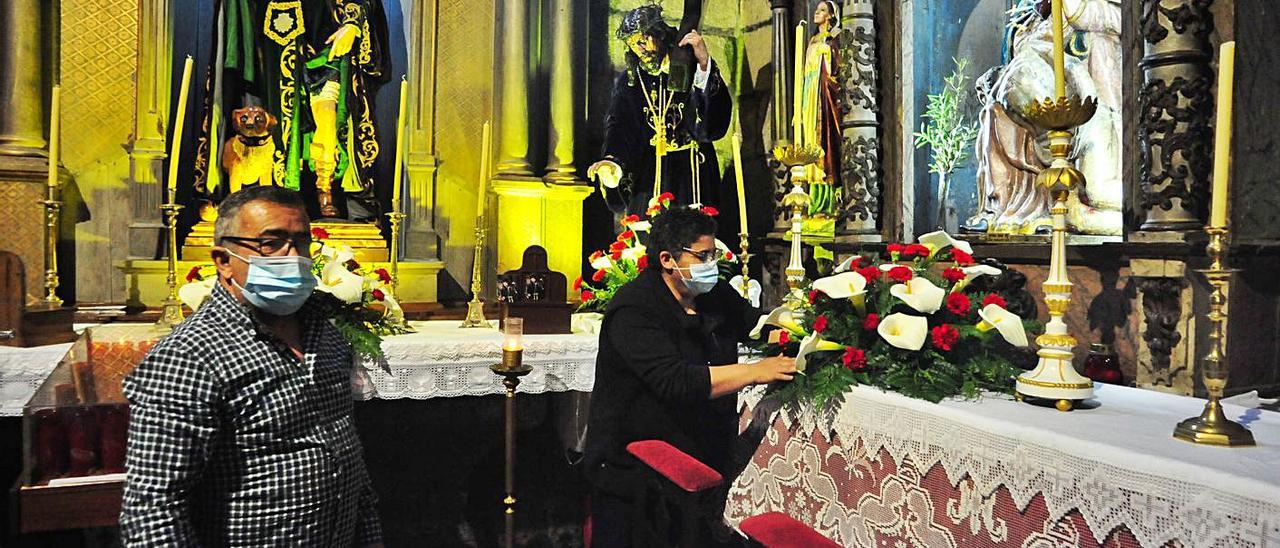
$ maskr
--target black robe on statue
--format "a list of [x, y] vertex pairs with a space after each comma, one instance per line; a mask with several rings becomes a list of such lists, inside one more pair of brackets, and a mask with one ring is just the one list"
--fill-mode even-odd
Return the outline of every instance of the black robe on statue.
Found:
[[[650, 125], [644, 91], [655, 92], [665, 89], [668, 79], [665, 73], [654, 75], [632, 67], [616, 78], [605, 120], [603, 157], [621, 165], [623, 177], [617, 191], [607, 190], [606, 201], [615, 213], [623, 203], [629, 213], [644, 215], [653, 188], [655, 164], [654, 129]], [[696, 141], [701, 158], [699, 170], [701, 201], [704, 205], [719, 205], [720, 172], [713, 142], [725, 136], [731, 121], [732, 97], [716, 65], [712, 60], [705, 89], [699, 90], [691, 84], [687, 90], [676, 90], [668, 116], [668, 127], [675, 123], [674, 132], [668, 137], [677, 147]], [[691, 150], [670, 151], [663, 159], [663, 191], [675, 194], [677, 204], [691, 204], [694, 197], [690, 159]]]

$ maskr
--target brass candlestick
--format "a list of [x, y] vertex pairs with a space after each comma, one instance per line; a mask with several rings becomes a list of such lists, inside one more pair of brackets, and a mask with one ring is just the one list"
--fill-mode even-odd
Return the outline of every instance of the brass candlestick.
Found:
[[45, 309], [57, 309], [62, 307], [63, 301], [56, 294], [56, 290], [60, 283], [57, 268], [57, 252], [56, 248], [58, 238], [60, 211], [62, 203], [58, 198], [58, 187], [48, 186], [46, 199], [39, 202], [44, 206], [45, 214], [44, 236], [45, 244], [44, 255], [45, 263], [44, 284], [46, 293], [44, 299], [40, 304]]
[[532, 367], [522, 363], [522, 350], [512, 350], [504, 349], [502, 363], [492, 365], [491, 369], [494, 373], [503, 377], [503, 384], [506, 389], [504, 437], [505, 449], [505, 474], [504, 481], [505, 495], [502, 501], [505, 507], [504, 512], [505, 546], [510, 547], [514, 546], [514, 527], [516, 499], [514, 494], [515, 484], [516, 440], [515, 397], [520, 378], [531, 373]]
[[183, 206], [175, 204], [175, 191], [169, 190], [169, 203], [163, 204], [159, 207], [165, 213], [168, 232], [168, 259], [166, 280], [168, 287], [168, 295], [164, 302], [161, 316], [157, 321], [155, 325], [157, 329], [166, 330], [171, 330], [183, 321], [182, 303], [177, 294], [177, 274], [176, 270], [177, 250], [177, 218]]
[[741, 292], [743, 297], [749, 299], [749, 285], [751, 280], [749, 276], [749, 261], [751, 256], [749, 252], [749, 234], [745, 231], [739, 234], [740, 238], [740, 250], [739, 257], [741, 261], [741, 269], [742, 285]]
[[1226, 305], [1230, 279], [1236, 270], [1225, 266], [1227, 260], [1229, 232], [1228, 227], [1206, 227], [1210, 240], [1206, 249], [1211, 261], [1209, 268], [1199, 270], [1206, 278], [1211, 286], [1209, 319], [1211, 324], [1209, 349], [1202, 363], [1204, 384], [1208, 393], [1208, 399], [1201, 415], [1180, 421], [1173, 434], [1175, 438], [1195, 443], [1226, 446], [1254, 446], [1255, 442], [1251, 432], [1238, 423], [1231, 421], [1225, 416], [1220, 403], [1229, 375], [1229, 366], [1225, 344], [1227, 329], [1227, 318]]
[[1016, 396], [1056, 400], [1056, 407], [1061, 411], [1071, 411], [1075, 401], [1091, 398], [1093, 394], [1093, 382], [1076, 371], [1073, 365], [1073, 350], [1078, 341], [1070, 334], [1063, 319], [1071, 303], [1071, 283], [1068, 276], [1065, 254], [1067, 199], [1072, 189], [1082, 187], [1085, 182], [1084, 176], [1070, 161], [1072, 130], [1090, 120], [1096, 111], [1096, 99], [1075, 96], [1046, 100], [1032, 104], [1025, 114], [1035, 124], [1049, 129], [1050, 151], [1053, 157], [1052, 164], [1038, 175], [1036, 184], [1046, 187], [1054, 200], [1051, 209], [1053, 226], [1049, 275], [1042, 287], [1050, 317], [1043, 334], [1037, 337], [1039, 362], [1034, 370], [1020, 375], [1016, 382]]
[[476, 242], [474, 250], [473, 269], [471, 285], [472, 298], [468, 303], [466, 318], [460, 327], [465, 328], [488, 327], [488, 323], [485, 318], [483, 310], [483, 302], [480, 297], [483, 287], [482, 283], [483, 247], [486, 230], [483, 225], [483, 217], [478, 217], [476, 221], [475, 238]]

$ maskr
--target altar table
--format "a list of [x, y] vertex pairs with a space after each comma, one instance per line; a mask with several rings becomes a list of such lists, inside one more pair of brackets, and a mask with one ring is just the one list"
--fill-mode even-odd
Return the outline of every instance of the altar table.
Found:
[[1225, 405], [1228, 416], [1246, 424], [1256, 437], [1257, 448], [1227, 448], [1193, 445], [1170, 436], [1177, 421], [1200, 413], [1204, 400], [1110, 385], [1097, 386], [1095, 407], [1065, 413], [992, 395], [979, 401], [950, 401], [934, 404], [869, 387], [856, 387], [835, 411], [818, 418], [812, 411], [767, 413], [777, 405], [761, 401], [762, 390], [748, 390], [739, 402], [745, 428], [758, 406], [765, 437], [729, 490], [725, 520], [736, 527], [743, 519], [770, 511], [783, 511], [843, 545], [902, 547], [1022, 546], [1026, 547], [1107, 546], [1263, 547], [1280, 545], [1280, 413]]

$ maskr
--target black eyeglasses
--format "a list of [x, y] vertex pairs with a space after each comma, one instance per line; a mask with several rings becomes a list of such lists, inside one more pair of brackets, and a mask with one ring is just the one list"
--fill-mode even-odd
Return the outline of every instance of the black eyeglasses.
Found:
[[723, 251], [719, 249], [712, 249], [699, 252], [689, 248], [683, 248], [683, 251], [692, 255], [702, 262], [707, 263], [715, 262], [723, 259], [725, 256]]
[[[254, 237], [223, 236], [221, 240], [230, 241], [247, 248], [251, 249], [264, 256], [275, 255], [285, 251], [291, 246], [302, 255], [309, 255], [312, 238], [308, 235], [297, 235], [291, 238], [281, 237]], [[252, 242], [255, 246], [247, 245]]]

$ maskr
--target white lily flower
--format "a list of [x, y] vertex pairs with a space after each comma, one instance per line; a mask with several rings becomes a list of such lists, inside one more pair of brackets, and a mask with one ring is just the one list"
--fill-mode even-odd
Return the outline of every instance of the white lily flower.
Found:
[[783, 328], [797, 335], [803, 336], [807, 334], [797, 321], [793, 310], [784, 306], [779, 306], [773, 310], [766, 316], [760, 318], [757, 324], [750, 333], [750, 338], [755, 339], [759, 338], [765, 325], [771, 325]]
[[[622, 250], [621, 257], [632, 261], [638, 261], [640, 257], [644, 256], [647, 252], [646, 246], [640, 245], [639, 246], [629, 247]], [[608, 257], [604, 258], [608, 260]]]
[[612, 267], [612, 261], [608, 255], [604, 254], [592, 261], [591, 260], [590, 266], [597, 270], [606, 270]]
[[931, 252], [931, 256], [937, 252], [948, 247], [953, 247], [969, 254], [973, 253], [970, 242], [956, 239], [943, 230], [940, 230], [923, 235], [918, 238], [919, 243], [929, 248]]
[[928, 334], [928, 322], [925, 317], [908, 315], [903, 313], [893, 313], [882, 319], [877, 328], [877, 333], [891, 345], [901, 349], [915, 351], [921, 349]]
[[972, 280], [980, 276], [987, 275], [997, 276], [1003, 273], [1000, 269], [987, 265], [975, 265], [961, 268], [965, 275], [965, 278], [954, 285], [951, 291], [958, 292], [968, 285]]
[[217, 281], [217, 276], [210, 276], [209, 278], [198, 281], [188, 282], [178, 288], [178, 296], [181, 301], [193, 311], [197, 310], [207, 297], [210, 295], [214, 285]]
[[737, 275], [729, 280], [729, 284], [739, 295], [743, 295], [751, 304], [751, 307], [759, 308], [762, 292], [762, 287], [759, 281], [751, 278], [747, 284], [744, 292], [743, 284], [744, 284], [742, 275]]
[[638, 221], [629, 225], [628, 228], [634, 231], [646, 232], [651, 230], [651, 223], [646, 220], [641, 220], [643, 221]]
[[366, 279], [347, 270], [342, 263], [346, 262], [330, 261], [325, 264], [318, 282], [316, 289], [333, 295], [346, 303], [357, 303], [362, 300]]
[[1028, 341], [1024, 326], [1020, 317], [1004, 308], [994, 303], [985, 306], [978, 312], [982, 320], [976, 326], [979, 330], [985, 332], [995, 328], [1005, 340], [1015, 347], [1028, 347]]
[[931, 314], [937, 311], [942, 305], [947, 291], [935, 285], [927, 279], [922, 277], [916, 277], [904, 283], [896, 284], [890, 287], [890, 294], [902, 301], [917, 311], [927, 314]]
[[335, 262], [340, 264], [344, 264], [354, 258], [354, 249], [349, 245], [343, 243], [338, 245], [324, 245], [320, 251], [321, 256], [331, 263]]
[[797, 356], [795, 360], [795, 366], [798, 372], [804, 372], [806, 365], [807, 356], [813, 352], [828, 351], [838, 351], [842, 350], [846, 347], [838, 343], [823, 339], [820, 334], [815, 333], [809, 335], [802, 339]]
[[867, 279], [858, 272], [845, 272], [840, 274], [819, 279], [812, 283], [812, 289], [820, 291], [829, 297], [835, 299], [843, 299], [865, 294], [865, 288], [867, 284]]

